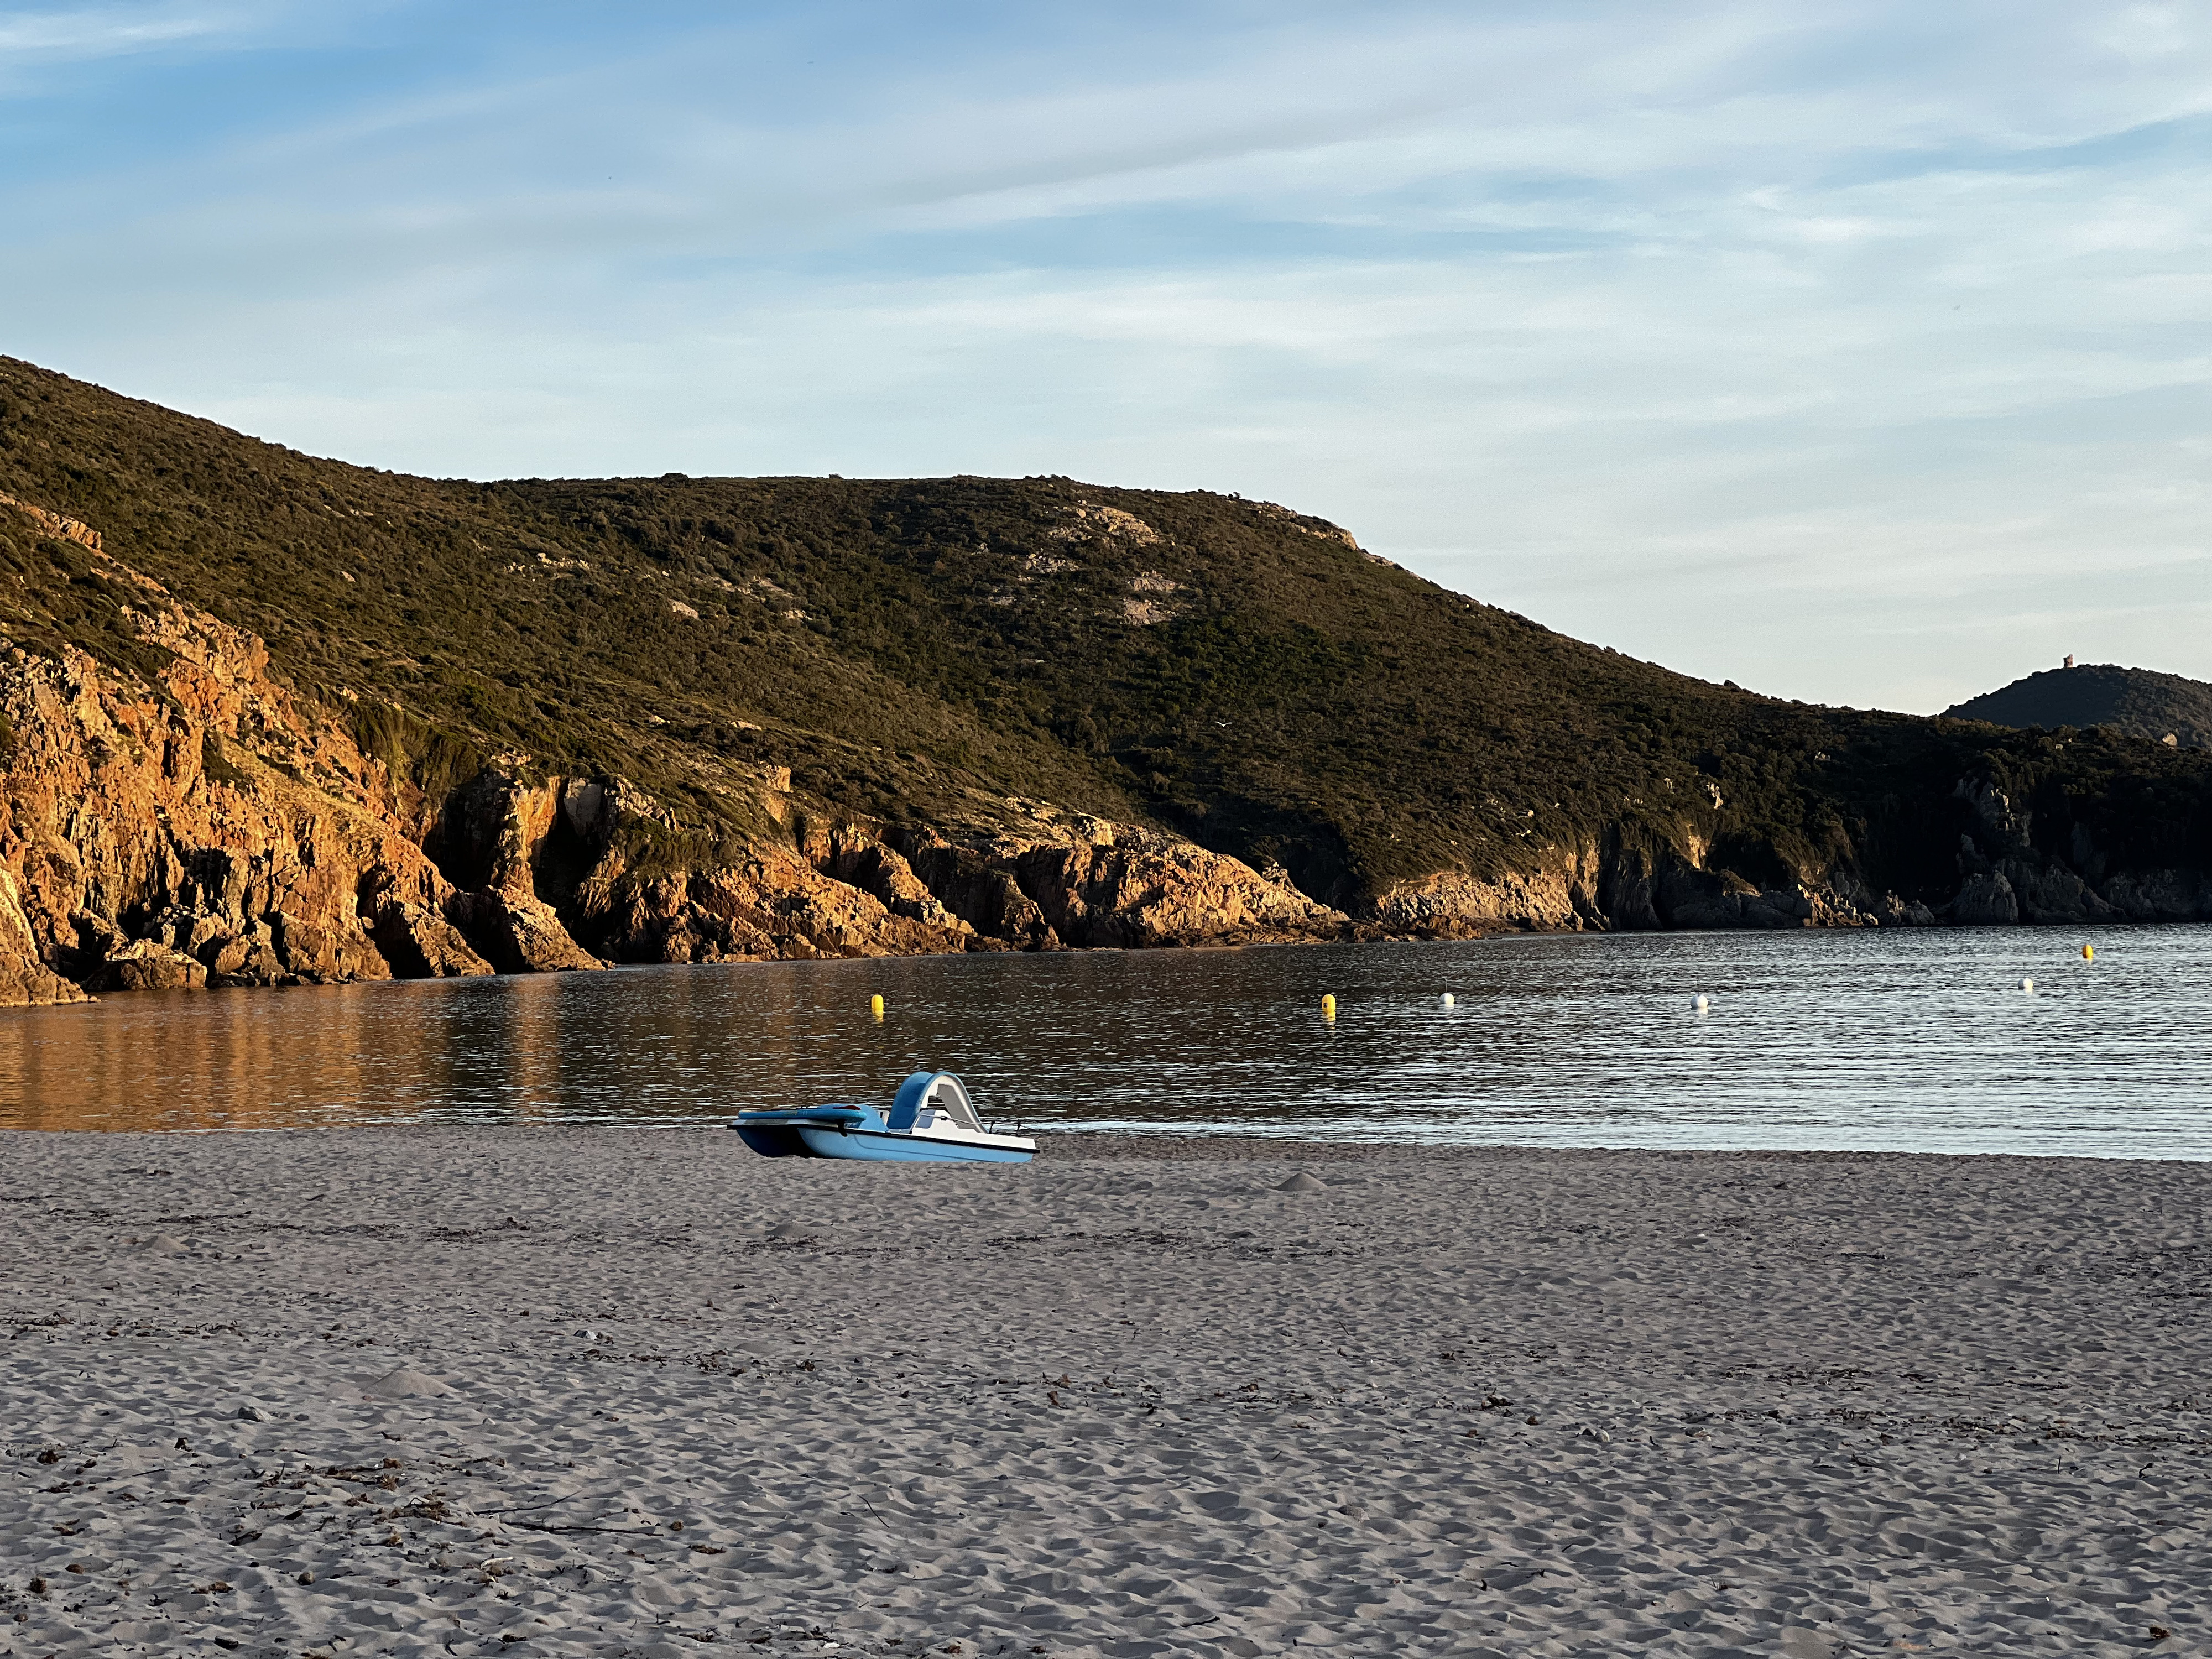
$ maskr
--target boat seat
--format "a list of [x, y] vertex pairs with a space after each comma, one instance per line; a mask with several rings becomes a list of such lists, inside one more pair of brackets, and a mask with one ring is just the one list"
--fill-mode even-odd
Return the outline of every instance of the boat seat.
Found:
[[925, 1110], [950, 1121], [952, 1125], [981, 1130], [981, 1124], [958, 1078], [952, 1073], [916, 1071], [903, 1081], [886, 1116], [886, 1127], [895, 1132], [909, 1133], [917, 1127], [917, 1121]]

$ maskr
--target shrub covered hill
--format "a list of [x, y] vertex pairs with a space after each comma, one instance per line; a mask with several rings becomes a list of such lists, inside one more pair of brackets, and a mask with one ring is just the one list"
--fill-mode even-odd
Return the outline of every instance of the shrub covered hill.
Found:
[[2175, 746], [2212, 749], [2212, 684], [2164, 672], [2109, 665], [2073, 665], [2070, 657], [2065, 667], [2035, 673], [1945, 711], [1948, 716], [2022, 728], [2110, 727]]
[[2212, 916], [2212, 758], [2108, 731], [2056, 733], [1806, 706], [1688, 679], [1446, 591], [1370, 555], [1328, 522], [1235, 496], [1102, 489], [1061, 478], [428, 481], [325, 461], [0, 358], [0, 998], [44, 1001], [104, 989], [823, 954], [1470, 933], [1491, 928], [1846, 925]]

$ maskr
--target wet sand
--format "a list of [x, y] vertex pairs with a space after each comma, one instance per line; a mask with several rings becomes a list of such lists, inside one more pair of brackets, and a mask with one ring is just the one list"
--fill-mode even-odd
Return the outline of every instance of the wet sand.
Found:
[[2045, 1159], [1464, 1151], [1060, 1137], [1028, 1169], [913, 1170], [756, 1159], [726, 1132], [542, 1127], [204, 1135], [0, 1134], [0, 1655], [1175, 1654], [2106, 1654], [2211, 1651], [2212, 1165]]

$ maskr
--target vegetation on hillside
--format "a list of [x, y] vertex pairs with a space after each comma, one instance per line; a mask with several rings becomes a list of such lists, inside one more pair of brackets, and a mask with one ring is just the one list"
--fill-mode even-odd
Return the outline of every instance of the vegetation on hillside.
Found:
[[2129, 735], [2160, 741], [2171, 735], [2178, 745], [2212, 748], [2212, 684], [2167, 673], [2110, 665], [2086, 665], [2040, 672], [1947, 710], [1949, 716], [2015, 727], [2055, 729], [2111, 726]]
[[[684, 845], [711, 848], [776, 830], [744, 783], [787, 764], [800, 789], [840, 809], [888, 821], [975, 821], [1018, 796], [1169, 828], [1262, 866], [1278, 862], [1315, 896], [1351, 905], [1395, 882], [1450, 868], [1486, 875], [1533, 866], [1547, 847], [1613, 840], [1711, 846], [1714, 860], [1763, 884], [1854, 861], [1875, 885], [1935, 900], [1957, 886], [1958, 781], [1982, 776], [2041, 806], [2054, 836], [2078, 819], [2103, 839], [2212, 865], [2212, 761], [2108, 732], [2077, 737], [1801, 705], [1705, 684], [1564, 636], [1365, 556], [1333, 526], [1234, 496], [1100, 489], [1066, 479], [431, 481], [320, 460], [0, 358], [0, 489], [97, 526], [112, 553], [219, 616], [261, 634], [296, 687], [353, 717], [363, 742], [438, 793], [490, 754], [526, 750], [538, 769], [625, 774], [672, 807]], [[116, 614], [125, 601], [72, 548], [0, 513], [0, 630], [29, 647], [66, 637], [116, 663], [141, 650]]]

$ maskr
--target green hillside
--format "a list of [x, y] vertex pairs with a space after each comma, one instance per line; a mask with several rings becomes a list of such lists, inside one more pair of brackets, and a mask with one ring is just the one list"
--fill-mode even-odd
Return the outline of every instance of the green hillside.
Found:
[[[1370, 558], [1323, 522], [1230, 496], [1097, 488], [1065, 478], [431, 481], [320, 460], [0, 358], [0, 489], [97, 526], [114, 554], [219, 616], [260, 633], [296, 687], [356, 718], [365, 740], [439, 792], [495, 750], [524, 750], [539, 769], [626, 774], [674, 808], [689, 854], [775, 833], [731, 782], [789, 764], [804, 794], [885, 822], [947, 820], [1017, 795], [1170, 829], [1261, 866], [1279, 860], [1310, 894], [1354, 908], [1394, 883], [1453, 868], [1483, 876], [1535, 867], [1565, 845], [1695, 851], [1760, 884], [1850, 867], [1872, 887], [1938, 902], [1959, 885], [1958, 836], [1973, 822], [1955, 787], [1971, 775], [2035, 805], [2036, 844], [2059, 847], [2078, 822], [2116, 861], [2212, 867], [2212, 759], [2106, 732], [2073, 737], [1807, 706], [1708, 684], [1570, 639]], [[118, 599], [74, 550], [0, 516], [0, 632], [31, 647], [64, 636], [125, 665], [140, 647], [114, 619]]]
[[2170, 738], [2178, 745], [2212, 749], [2212, 684], [2172, 674], [2112, 665], [2071, 665], [2039, 672], [1946, 710], [1948, 716], [2022, 728], [2112, 726], [2131, 735], [2161, 742]]

